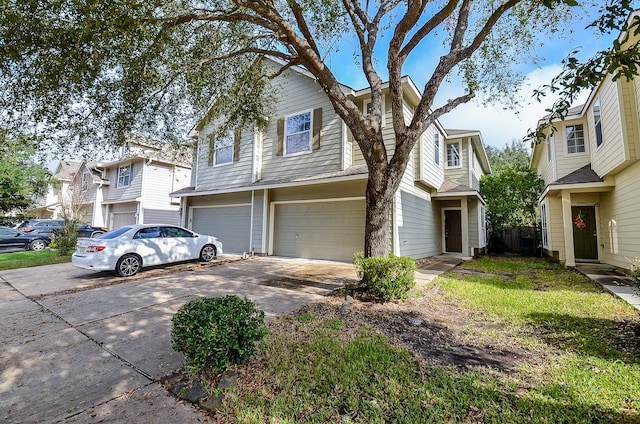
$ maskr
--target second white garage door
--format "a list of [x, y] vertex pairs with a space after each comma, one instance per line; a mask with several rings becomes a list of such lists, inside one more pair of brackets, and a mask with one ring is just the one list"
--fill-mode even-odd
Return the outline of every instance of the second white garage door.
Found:
[[249, 237], [251, 209], [250, 206], [238, 205], [240, 206], [192, 208], [192, 227], [193, 231], [203, 234], [211, 235], [219, 238], [223, 245], [223, 249], [225, 253], [234, 253], [239, 254], [250, 251], [250, 241]]
[[351, 261], [354, 252], [363, 251], [364, 247], [365, 207], [365, 200], [350, 200], [346, 201], [336, 201], [301, 203], [284, 203], [275, 205], [274, 214], [274, 238], [273, 251], [274, 255], [332, 260]]

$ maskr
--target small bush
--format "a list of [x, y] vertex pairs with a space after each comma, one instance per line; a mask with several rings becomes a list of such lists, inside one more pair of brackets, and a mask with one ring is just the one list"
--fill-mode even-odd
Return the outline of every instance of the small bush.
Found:
[[78, 235], [79, 223], [75, 221], [69, 221], [65, 220], [65, 225], [63, 229], [57, 232], [52, 237], [53, 240], [49, 247], [57, 249], [60, 256], [69, 256], [76, 248]]
[[388, 258], [366, 258], [362, 255], [357, 253], [354, 256], [354, 264], [358, 277], [364, 282], [366, 292], [374, 298], [383, 302], [398, 299], [402, 300], [406, 299], [411, 288], [415, 287], [415, 272], [417, 268], [413, 259], [408, 257], [398, 257], [390, 254]]
[[205, 370], [218, 371], [225, 369], [228, 365], [248, 362], [257, 352], [256, 342], [262, 339], [266, 334], [266, 328], [264, 324], [264, 312], [256, 309], [252, 301], [233, 295], [228, 295], [223, 297], [207, 298], [200, 298], [187, 303], [180, 308], [172, 319], [172, 347], [175, 351], [183, 353], [186, 357], [186, 369], [188, 373], [197, 374]]

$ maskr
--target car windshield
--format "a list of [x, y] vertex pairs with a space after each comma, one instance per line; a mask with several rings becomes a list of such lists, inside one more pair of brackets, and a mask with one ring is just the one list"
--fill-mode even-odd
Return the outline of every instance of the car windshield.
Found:
[[103, 239], [112, 239], [116, 238], [120, 236], [131, 229], [131, 227], [124, 226], [110, 232], [108, 232], [96, 238]]

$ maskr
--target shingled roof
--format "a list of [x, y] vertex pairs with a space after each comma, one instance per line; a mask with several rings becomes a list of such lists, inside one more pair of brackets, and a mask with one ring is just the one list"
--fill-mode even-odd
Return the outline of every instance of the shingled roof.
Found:
[[601, 177], [597, 175], [597, 173], [593, 171], [591, 167], [591, 163], [590, 163], [580, 168], [550, 184], [553, 185], [558, 185], [577, 184], [584, 183], [601, 182], [603, 181]]

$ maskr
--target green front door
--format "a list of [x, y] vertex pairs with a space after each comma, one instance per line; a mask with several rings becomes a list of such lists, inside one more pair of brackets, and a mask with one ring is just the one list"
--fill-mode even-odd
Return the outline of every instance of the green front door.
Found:
[[598, 259], [596, 222], [595, 217], [595, 206], [581, 206], [579, 207], [572, 207], [572, 222], [574, 242], [574, 253], [576, 259]]

